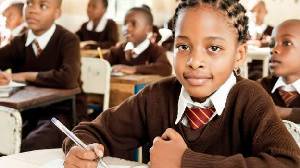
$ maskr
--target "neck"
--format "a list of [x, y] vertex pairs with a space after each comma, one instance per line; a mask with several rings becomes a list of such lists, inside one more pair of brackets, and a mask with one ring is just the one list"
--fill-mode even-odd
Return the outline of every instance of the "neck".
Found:
[[285, 80], [286, 84], [290, 84], [294, 82], [299, 79], [300, 79], [300, 75], [296, 75], [292, 76], [286, 76], [282, 78]]

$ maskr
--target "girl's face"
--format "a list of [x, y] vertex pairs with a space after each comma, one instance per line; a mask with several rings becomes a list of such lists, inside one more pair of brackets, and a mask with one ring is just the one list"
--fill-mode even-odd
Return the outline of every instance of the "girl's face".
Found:
[[89, 18], [89, 20], [91, 20], [95, 22], [99, 21], [105, 13], [107, 10], [103, 4], [102, 0], [90, 0], [88, 4], [87, 10], [87, 14]]
[[298, 79], [300, 79], [300, 26], [300, 22], [297, 23], [293, 22], [285, 22], [274, 29], [272, 33], [270, 46], [271, 50], [270, 55], [271, 53], [270, 64], [269, 63], [271, 73], [275, 76], [280, 76], [284, 77], [287, 83], [292, 83]]
[[237, 40], [237, 30], [228, 24], [226, 16], [222, 15], [222, 13], [206, 7], [201, 7], [197, 8], [188, 8], [185, 12], [181, 12], [178, 17], [175, 30], [175, 53], [174, 62], [175, 72], [178, 79], [191, 96], [194, 101], [202, 102], [220, 87], [229, 77], [233, 70], [239, 68], [244, 61], [247, 50], [246, 44], [238, 45]]

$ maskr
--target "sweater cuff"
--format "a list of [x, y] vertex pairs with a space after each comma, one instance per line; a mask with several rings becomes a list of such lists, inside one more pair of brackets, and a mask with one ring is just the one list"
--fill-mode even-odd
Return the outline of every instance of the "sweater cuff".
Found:
[[300, 108], [293, 108], [291, 114], [288, 119], [288, 120], [298, 124], [300, 123]]
[[[182, 162], [182, 168], [187, 168], [204, 167], [211, 167], [212, 165], [212, 163], [214, 163], [216, 159], [220, 158], [219, 157], [205, 154], [192, 151], [189, 147], [184, 153], [183, 155]], [[219, 156], [222, 158], [224, 157]]]

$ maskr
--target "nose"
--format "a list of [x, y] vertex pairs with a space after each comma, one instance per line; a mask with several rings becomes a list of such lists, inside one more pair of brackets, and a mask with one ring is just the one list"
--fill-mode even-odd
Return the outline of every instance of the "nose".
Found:
[[202, 68], [204, 68], [206, 65], [206, 57], [205, 53], [197, 52], [193, 53], [191, 53], [191, 57], [189, 59], [187, 63], [187, 67], [188, 66], [193, 69]]
[[271, 55], [275, 55], [276, 53], [276, 55], [280, 53], [279, 50], [280, 49], [276, 46], [273, 47], [275, 48], [271, 48], [270, 53]]

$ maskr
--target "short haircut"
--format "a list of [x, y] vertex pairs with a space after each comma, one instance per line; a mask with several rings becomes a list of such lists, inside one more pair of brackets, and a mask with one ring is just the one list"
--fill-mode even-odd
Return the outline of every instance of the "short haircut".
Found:
[[147, 7], [134, 7], [128, 10], [130, 11], [127, 12], [134, 11], [143, 13], [147, 20], [149, 25], [152, 26], [153, 26], [153, 17], [150, 10], [149, 9], [151, 8], [147, 9]]

